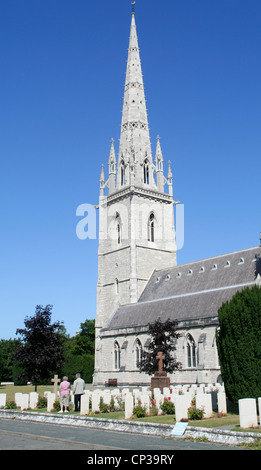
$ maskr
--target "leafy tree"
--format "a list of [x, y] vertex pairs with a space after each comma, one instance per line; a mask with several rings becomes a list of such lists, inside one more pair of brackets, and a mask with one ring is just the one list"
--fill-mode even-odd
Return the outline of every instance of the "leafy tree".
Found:
[[180, 335], [176, 330], [177, 322], [169, 319], [163, 323], [159, 317], [153, 324], [149, 324], [149, 333], [151, 336], [151, 340], [148, 346], [147, 351], [143, 351], [140, 366], [140, 372], [144, 372], [151, 375], [158, 370], [158, 361], [156, 358], [157, 354], [161, 351], [165, 357], [163, 364], [163, 368], [167, 373], [171, 373], [176, 370], [180, 370], [181, 364], [177, 362], [173, 354], [176, 349], [175, 344]]
[[219, 321], [219, 328], [216, 333], [216, 338], [222, 376], [228, 398], [235, 403], [242, 398], [256, 398], [261, 396], [261, 290], [257, 285], [252, 288], [248, 288], [236, 293], [230, 301], [222, 304], [218, 311]]
[[95, 320], [90, 320], [86, 319], [85, 322], [81, 323], [80, 327], [81, 329], [79, 333], [73, 339], [71, 347], [72, 353], [75, 354], [79, 355], [84, 354], [94, 354], [95, 338]]
[[68, 339], [65, 343], [65, 362], [63, 370], [63, 373], [68, 376], [70, 382], [75, 379], [75, 373], [79, 372], [86, 383], [88, 382], [92, 382], [92, 378], [94, 367], [95, 332], [95, 320], [87, 320], [80, 325], [81, 330], [77, 335], [73, 337]]
[[45, 308], [37, 304], [34, 316], [25, 318], [25, 329], [17, 329], [16, 334], [21, 335], [21, 344], [19, 345], [15, 354], [15, 359], [22, 370], [18, 378], [24, 381], [32, 381], [36, 390], [38, 384], [50, 379], [50, 376], [60, 371], [63, 365], [64, 359], [63, 353], [64, 345], [64, 339], [62, 333], [62, 325], [59, 321], [51, 324], [52, 306], [48, 304]]
[[13, 355], [19, 343], [19, 340], [12, 339], [6, 340], [2, 339], [1, 341], [0, 339], [0, 382], [3, 381], [13, 381], [13, 370], [14, 366], [13, 359]]

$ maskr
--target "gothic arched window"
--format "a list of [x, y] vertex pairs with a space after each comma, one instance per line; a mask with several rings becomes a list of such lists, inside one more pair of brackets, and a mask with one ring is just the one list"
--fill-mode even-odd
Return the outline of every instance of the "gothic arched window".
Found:
[[122, 187], [125, 183], [125, 165], [123, 159], [121, 162], [120, 173], [121, 171], [121, 185]]
[[116, 341], [115, 340], [114, 347], [114, 369], [120, 369], [120, 347], [118, 342]]
[[144, 182], [145, 184], [149, 184], [149, 162], [147, 158], [144, 162], [143, 169]]
[[196, 366], [196, 346], [195, 342], [193, 338], [189, 333], [186, 338], [187, 346], [187, 364], [189, 368], [195, 368]]
[[141, 343], [139, 339], [137, 339], [135, 345], [135, 360], [136, 368], [139, 368], [140, 366], [141, 361], [142, 357], [142, 347]]
[[148, 241], [154, 242], [155, 238], [155, 217], [153, 213], [151, 213], [149, 218], [148, 225]]
[[121, 231], [122, 233], [121, 225], [121, 219], [119, 213], [116, 213], [116, 228], [117, 234], [116, 232], [117, 239], [117, 243], [120, 244], [121, 242]]

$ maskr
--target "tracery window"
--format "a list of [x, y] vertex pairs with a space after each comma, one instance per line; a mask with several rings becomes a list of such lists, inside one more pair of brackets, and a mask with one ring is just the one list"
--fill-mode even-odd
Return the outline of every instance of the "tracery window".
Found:
[[135, 358], [136, 368], [139, 368], [140, 366], [141, 361], [142, 357], [142, 347], [141, 343], [139, 339], [136, 340], [135, 349]]
[[148, 241], [154, 242], [155, 238], [155, 217], [153, 213], [151, 213], [149, 218], [148, 225]]
[[125, 183], [125, 165], [123, 159], [121, 162], [120, 172], [121, 176], [121, 185], [122, 187]]
[[193, 338], [189, 333], [186, 338], [187, 344], [187, 364], [189, 368], [195, 368], [196, 366], [196, 346], [195, 342]]
[[115, 371], [116, 369], [120, 369], [120, 347], [118, 342], [116, 341], [115, 340], [114, 347], [114, 367]]
[[117, 231], [116, 235], [117, 239], [117, 243], [120, 244], [121, 242], [122, 233], [121, 220], [119, 213], [116, 213], [116, 231]]
[[149, 184], [149, 162], [147, 158], [144, 162], [143, 168], [143, 172], [144, 182], [145, 184]]

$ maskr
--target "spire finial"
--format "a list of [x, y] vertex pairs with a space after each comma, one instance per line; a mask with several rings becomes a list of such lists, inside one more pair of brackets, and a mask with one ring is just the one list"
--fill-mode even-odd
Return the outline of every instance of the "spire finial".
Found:
[[132, 1], [134, 2], [131, 2], [132, 8], [132, 14], [135, 14], [135, 5], [136, 1]]

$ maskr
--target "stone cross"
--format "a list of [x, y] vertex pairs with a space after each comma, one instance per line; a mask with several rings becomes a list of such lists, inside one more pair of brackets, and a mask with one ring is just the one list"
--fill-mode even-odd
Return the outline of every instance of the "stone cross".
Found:
[[159, 360], [158, 368], [158, 372], [161, 373], [163, 372], [163, 361], [165, 358], [165, 357], [162, 352], [158, 352], [158, 355], [156, 357], [157, 360]]
[[59, 380], [58, 375], [54, 375], [54, 377], [55, 378], [51, 379], [51, 382], [55, 383], [54, 384], [54, 392], [56, 398], [57, 396], [58, 385], [60, 382], [60, 378]]

